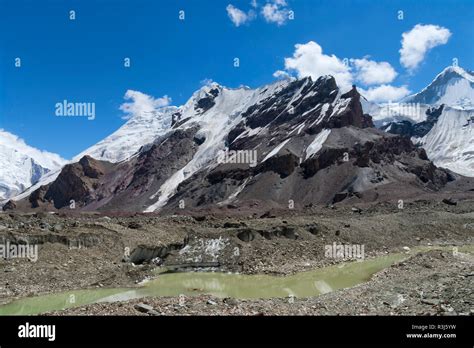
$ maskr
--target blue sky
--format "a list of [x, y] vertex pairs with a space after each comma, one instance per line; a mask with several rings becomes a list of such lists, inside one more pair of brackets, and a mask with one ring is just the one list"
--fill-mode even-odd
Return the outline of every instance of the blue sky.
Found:
[[[0, 0], [0, 127], [23, 138], [28, 144], [70, 158], [114, 131], [124, 123], [120, 109], [126, 90], [137, 90], [157, 98], [168, 95], [175, 106], [184, 103], [206, 78], [229, 87], [244, 85], [255, 87], [273, 81], [275, 71], [285, 70], [285, 58], [293, 57], [296, 43], [305, 45], [312, 40], [327, 56], [335, 55], [340, 61], [345, 58], [388, 63], [397, 76], [387, 82], [382, 83], [416, 92], [427, 84], [456, 57], [463, 68], [474, 69], [474, 4], [472, 0], [430, 1], [295, 0], [259, 0], [254, 8], [250, 1], [222, 0], [78, 0]], [[411, 31], [417, 24], [431, 25], [450, 31], [446, 37], [425, 53], [415, 68], [408, 68], [400, 63], [402, 33]], [[96, 117], [92, 122], [84, 117], [55, 117], [55, 104], [64, 100], [75, 102], [95, 102]], [[261, 13], [267, 2], [286, 15], [293, 10], [294, 19], [279, 23], [270, 21]], [[230, 20], [228, 8], [229, 3], [249, 17], [238, 26]], [[287, 72], [298, 75], [305, 71], [286, 67]], [[130, 69], [123, 66], [125, 57], [132, 59]], [[185, 10], [185, 21], [178, 20], [179, 10]], [[363, 88], [376, 88], [377, 84], [364, 86], [359, 80], [355, 82]], [[233, 67], [234, 57], [240, 58], [240, 68]], [[69, 10], [75, 10], [76, 20], [69, 20]], [[21, 68], [14, 67], [16, 57], [21, 58]], [[403, 11], [403, 21], [398, 18], [399, 10]]]

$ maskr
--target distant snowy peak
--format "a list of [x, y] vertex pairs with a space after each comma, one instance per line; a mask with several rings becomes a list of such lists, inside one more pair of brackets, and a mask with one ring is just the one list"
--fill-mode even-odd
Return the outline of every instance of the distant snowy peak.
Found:
[[62, 158], [57, 154], [45, 151], [40, 150], [26, 144], [25, 141], [17, 136], [2, 129], [0, 129], [0, 147], [11, 149], [15, 151], [15, 152], [22, 153], [33, 159], [40, 165], [46, 168], [52, 168], [57, 167], [61, 165], [67, 161]]
[[427, 117], [427, 111], [434, 106], [438, 107], [444, 104], [452, 108], [463, 110], [474, 110], [474, 72], [463, 69], [459, 67], [448, 67], [438, 74], [431, 84], [418, 93], [407, 97], [397, 103], [390, 103], [376, 104], [361, 97], [361, 102], [364, 112], [371, 115], [377, 127], [382, 127], [387, 125], [392, 122], [400, 122], [407, 121], [414, 124], [426, 121]]
[[40, 180], [42, 176], [61, 167], [67, 162], [57, 154], [39, 150], [26, 144], [24, 140], [15, 135], [0, 129], [0, 200], [5, 200], [19, 193]]
[[452, 66], [445, 69], [437, 75], [431, 84], [418, 93], [405, 98], [399, 103], [393, 103], [381, 105], [376, 105], [367, 102], [363, 103], [364, 111], [372, 115], [376, 126], [387, 132], [411, 137], [413, 142], [426, 150], [429, 158], [438, 166], [447, 168], [457, 173], [474, 178], [474, 72], [458, 67]]
[[417, 103], [435, 105], [445, 104], [453, 108], [466, 109], [474, 109], [474, 72], [466, 70], [460, 67], [450, 66], [445, 69], [439, 74], [436, 77], [431, 84], [418, 93], [407, 97], [401, 101], [405, 103]]
[[428, 156], [437, 166], [447, 168], [462, 175], [470, 177], [474, 177], [474, 110], [461, 110], [443, 105], [439, 107], [433, 107], [427, 110], [427, 120], [413, 124], [407, 121], [392, 122], [380, 128], [389, 133], [402, 135], [411, 138], [414, 144], [424, 148]]

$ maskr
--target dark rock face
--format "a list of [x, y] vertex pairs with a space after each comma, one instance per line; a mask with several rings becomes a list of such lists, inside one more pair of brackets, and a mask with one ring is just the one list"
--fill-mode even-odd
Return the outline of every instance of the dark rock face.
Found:
[[14, 201], [10, 200], [8, 202], [3, 205], [2, 209], [3, 211], [14, 210], [16, 207], [16, 205]]
[[363, 114], [362, 106], [360, 102], [360, 95], [355, 86], [353, 86], [352, 90], [346, 93], [341, 96], [342, 99], [350, 99], [349, 104], [347, 108], [341, 113], [336, 117], [330, 118], [327, 123], [328, 128], [337, 128], [349, 126], [354, 126], [360, 128], [374, 127], [371, 116], [369, 115]]
[[426, 111], [427, 119], [428, 120], [413, 125], [412, 136], [418, 137], [422, 137], [426, 135], [432, 128], [436, 123], [438, 119], [442, 113], [444, 106], [444, 104], [437, 108], [435, 107], [431, 108]]
[[203, 113], [204, 112], [208, 110], [215, 105], [214, 99], [211, 97], [207, 97], [199, 100], [197, 104], [196, 110], [201, 109]]
[[[263, 127], [271, 123], [277, 126], [286, 123], [291, 123], [301, 118], [304, 113], [320, 104], [331, 103], [336, 99], [338, 88], [333, 77], [329, 78], [320, 78], [314, 82], [310, 78], [306, 78], [292, 82], [285, 88], [271, 97], [258, 104], [252, 106], [244, 113], [243, 117], [246, 118], [246, 125], [251, 128]], [[295, 94], [298, 94], [294, 101]], [[291, 100], [291, 107], [288, 106]], [[313, 95], [308, 97], [308, 93]]]
[[[237, 202], [246, 200], [273, 201], [285, 206], [289, 200], [295, 199], [303, 205], [318, 203], [335, 203], [351, 199], [377, 199], [378, 193], [365, 194], [352, 185], [359, 180], [374, 188], [394, 180], [409, 180], [402, 184], [437, 190], [450, 180], [449, 173], [434, 166], [427, 158], [424, 150], [413, 145], [409, 138], [386, 134], [375, 130], [370, 116], [363, 114], [359, 94], [355, 87], [336, 100], [338, 89], [333, 79], [323, 77], [314, 82], [310, 78], [295, 81], [265, 100], [248, 108], [239, 124], [228, 133], [227, 144], [231, 150], [258, 150], [258, 165], [254, 167], [220, 164], [208, 171], [199, 172], [180, 184], [176, 195], [169, 200], [168, 207], [176, 206], [178, 201], [182, 200], [195, 207], [210, 207], [222, 202], [233, 193], [238, 192]], [[332, 130], [328, 139], [317, 153], [307, 159], [305, 152], [308, 145], [321, 131], [328, 128]], [[242, 230], [241, 240], [250, 241], [256, 235]], [[256, 132], [251, 136], [245, 136], [246, 130], [265, 127], [266, 132]], [[285, 141], [285, 146], [263, 162], [264, 157]], [[313, 184], [320, 189], [313, 192]], [[364, 180], [366, 173], [372, 173]]]
[[48, 186], [41, 186], [41, 187], [34, 191], [28, 198], [32, 208], [36, 208], [40, 206], [40, 203], [44, 203], [46, 201], [44, 197], [48, 189]]
[[212, 185], [221, 182], [225, 179], [231, 179], [241, 181], [247, 178], [252, 175], [253, 175], [253, 171], [249, 169], [238, 168], [232, 167], [222, 167], [212, 171], [206, 176], [207, 181]]
[[102, 161], [98, 161], [88, 156], [83, 157], [79, 162], [65, 166], [55, 181], [34, 191], [28, 198], [31, 208], [37, 208], [43, 204], [52, 203], [56, 209], [69, 208], [72, 200], [74, 201], [74, 209], [87, 210], [140, 210], [144, 203], [148, 201], [150, 195], [149, 191], [157, 190], [163, 182], [177, 170], [191, 160], [198, 146], [194, 139], [197, 128], [191, 128], [186, 130], [178, 129], [173, 132], [164, 140], [143, 149], [138, 156], [127, 162], [114, 164]]
[[[152, 175], [160, 179], [164, 179], [170, 176], [177, 168], [182, 166], [191, 159], [198, 145], [194, 140], [194, 138], [197, 128], [185, 130], [178, 129], [171, 134], [165, 141], [153, 145], [148, 151], [141, 153], [136, 161], [132, 179], [128, 184], [127, 188], [142, 192], [151, 185]], [[173, 163], [175, 167], [170, 166], [170, 163]]]
[[[89, 156], [84, 156], [78, 163], [70, 164], [65, 166], [56, 180], [50, 184], [47, 191], [44, 195], [44, 200], [52, 202], [57, 209], [64, 207], [69, 205], [71, 200], [87, 203], [90, 194], [97, 189], [99, 183], [98, 180], [103, 174], [105, 170], [103, 164], [99, 161], [95, 160]], [[34, 196], [41, 197], [41, 192], [39, 192]], [[38, 198], [31, 203], [37, 202]]]
[[173, 128], [179, 120], [180, 121], [182, 114], [180, 112], [176, 112], [172, 114], [172, 118], [171, 125]]
[[300, 165], [303, 169], [304, 177], [307, 178], [314, 176], [318, 171], [336, 163], [339, 161], [342, 161], [346, 149], [328, 148], [324, 148], [319, 152], [317, 156], [309, 158]]
[[85, 156], [80, 159], [79, 163], [82, 167], [85, 176], [91, 178], [96, 179], [98, 178], [104, 174], [97, 162], [92, 157], [88, 156]]
[[230, 149], [234, 149], [232, 145], [234, 141], [240, 134], [244, 132], [246, 128], [245, 127], [244, 122], [241, 122], [229, 132], [226, 142], [226, 146], [230, 148]]
[[424, 121], [414, 124], [408, 121], [391, 122], [380, 128], [383, 130], [393, 134], [396, 134], [408, 137], [424, 137], [433, 127], [442, 113], [444, 107], [444, 103], [442, 106], [436, 107], [431, 108], [426, 111], [427, 119]]
[[220, 93], [219, 89], [215, 88], [213, 88], [208, 93], [207, 91], [206, 96], [198, 100], [196, 106], [195, 104], [195, 109], [197, 112], [204, 113], [210, 109], [215, 105], [215, 99], [219, 94]]
[[449, 174], [445, 170], [437, 168], [432, 162], [421, 162], [423, 163], [415, 162], [406, 162], [408, 169], [408, 171], [416, 175], [423, 183], [427, 184], [431, 188], [438, 189], [446, 184], [451, 178]]
[[214, 88], [210, 90], [209, 93], [210, 94], [215, 98], [216, 97], [219, 95], [219, 90], [220, 89]]
[[391, 122], [381, 127], [382, 130], [390, 133], [408, 137], [411, 137], [412, 135], [413, 130], [413, 126], [411, 122], [403, 120], [404, 121], [395, 122]]
[[162, 259], [167, 257], [171, 251], [181, 249], [185, 244], [173, 244], [165, 246], [151, 246], [141, 245], [136, 247], [127, 258], [126, 256], [123, 261], [131, 262], [135, 264], [139, 264], [148, 263], [152, 261], [157, 258]]
[[131, 162], [116, 165], [113, 173], [103, 178], [104, 185], [99, 189], [98, 193], [104, 197], [103, 202], [100, 206], [90, 208], [104, 210], [124, 210], [124, 201], [128, 201], [126, 210], [131, 211], [140, 211], [145, 206], [149, 204], [149, 198], [151, 194], [157, 192], [162, 183], [191, 160], [200, 145], [194, 140], [198, 128], [190, 128], [185, 130], [181, 129], [177, 129], [170, 133], [168, 137], [154, 144], [147, 150], [142, 152]]
[[274, 156], [264, 162], [256, 169], [256, 173], [268, 171], [272, 171], [278, 174], [283, 178], [288, 176], [293, 173], [299, 164], [298, 163], [299, 158], [294, 154], [288, 151], [287, 153], [279, 155]]
[[396, 157], [404, 152], [409, 152], [416, 151], [416, 149], [409, 139], [401, 137], [386, 137], [388, 138], [383, 138], [376, 142], [367, 141], [364, 145], [357, 144], [351, 153], [355, 157], [357, 158], [356, 164], [362, 167], [368, 166], [368, 160], [369, 160], [375, 163], [380, 163], [384, 161], [392, 164]]

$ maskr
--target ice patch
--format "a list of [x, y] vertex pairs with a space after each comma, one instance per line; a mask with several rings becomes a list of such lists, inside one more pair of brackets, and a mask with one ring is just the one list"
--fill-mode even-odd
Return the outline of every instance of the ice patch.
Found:
[[224, 249], [229, 245], [229, 239], [221, 237], [217, 239], [200, 239], [191, 245], [189, 244], [185, 247], [180, 250], [179, 254], [184, 256], [187, 262], [216, 262]]
[[330, 133], [331, 133], [331, 129], [323, 129], [321, 132], [316, 135], [315, 139], [311, 142], [306, 149], [306, 159], [308, 159], [321, 150], [322, 146], [327, 139]]
[[289, 138], [281, 143], [281, 144], [277, 146], [268, 154], [266, 156], [263, 160], [262, 163], [269, 159], [270, 158], [276, 155], [291, 139], [292, 138]]

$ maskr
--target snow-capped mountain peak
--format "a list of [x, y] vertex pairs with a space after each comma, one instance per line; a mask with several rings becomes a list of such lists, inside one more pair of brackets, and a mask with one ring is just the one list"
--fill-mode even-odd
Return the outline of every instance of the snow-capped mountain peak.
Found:
[[385, 131], [412, 137], [412, 141], [425, 149], [429, 157], [436, 165], [447, 168], [457, 173], [470, 177], [474, 176], [473, 138], [474, 112], [474, 72], [455, 66], [449, 66], [436, 76], [432, 83], [418, 93], [406, 98], [400, 103], [382, 107], [373, 114], [377, 125], [382, 127]]
[[457, 75], [471, 82], [474, 82], [474, 72], [466, 70], [458, 66], [449, 66], [443, 70], [440, 74], [438, 74], [434, 81], [443, 77], [447, 75]]
[[458, 66], [449, 66], [442, 71], [428, 86], [418, 93], [407, 97], [402, 100], [405, 103], [417, 103], [435, 105], [439, 105], [444, 104], [454, 108], [465, 109], [474, 109], [474, 72], [462, 68]]

